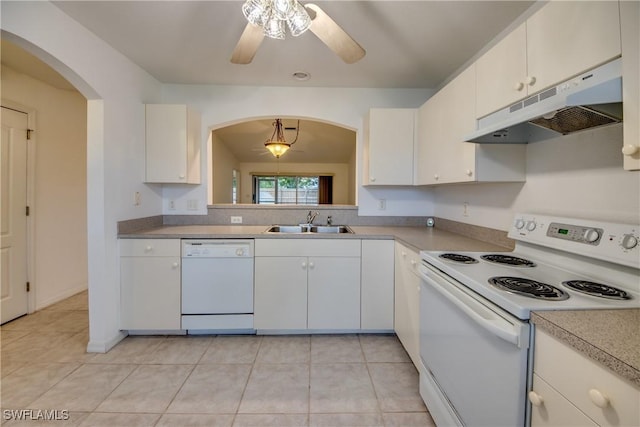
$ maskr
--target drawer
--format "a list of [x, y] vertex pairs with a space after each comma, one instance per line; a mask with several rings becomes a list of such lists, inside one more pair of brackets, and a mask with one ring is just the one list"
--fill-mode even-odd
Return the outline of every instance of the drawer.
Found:
[[531, 421], [531, 427], [549, 426], [576, 427], [596, 427], [597, 425], [575, 406], [561, 395], [538, 376], [534, 374], [533, 379], [533, 392], [538, 399], [531, 398], [531, 392], [529, 400], [532, 402]]
[[[537, 329], [535, 339], [534, 372], [567, 399], [598, 424], [604, 426], [640, 426], [640, 412], [637, 405], [640, 400], [640, 390], [614, 373], [546, 333]], [[607, 398], [608, 403], [600, 407], [593, 402], [590, 393], [599, 393]]]
[[119, 239], [120, 251], [120, 256], [145, 256], [149, 257], [156, 256], [163, 256], [180, 257], [181, 251], [180, 239]]
[[415, 251], [399, 243], [396, 243], [396, 260], [415, 274], [418, 275], [418, 267], [421, 262], [421, 258], [419, 254]]
[[256, 239], [255, 244], [255, 256], [314, 256], [321, 257], [325, 256], [338, 257], [361, 257], [361, 239]]

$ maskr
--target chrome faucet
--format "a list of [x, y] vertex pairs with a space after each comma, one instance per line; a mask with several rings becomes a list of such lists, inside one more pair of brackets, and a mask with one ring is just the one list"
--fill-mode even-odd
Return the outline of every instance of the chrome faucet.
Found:
[[320, 213], [318, 212], [312, 213], [312, 211], [309, 211], [307, 217], [307, 223], [310, 227], [317, 216]]

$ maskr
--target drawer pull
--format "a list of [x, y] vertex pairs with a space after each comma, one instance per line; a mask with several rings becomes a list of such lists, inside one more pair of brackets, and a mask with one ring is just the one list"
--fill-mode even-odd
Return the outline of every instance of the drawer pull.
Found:
[[589, 397], [593, 404], [600, 408], [606, 408], [610, 403], [609, 398], [604, 394], [598, 390], [596, 389], [590, 389], [589, 392]]
[[147, 252], [151, 252], [153, 249], [154, 248], [150, 245], [149, 245], [145, 247], [145, 251]]
[[529, 400], [533, 406], [539, 407], [543, 405], [544, 401], [543, 397], [539, 394], [534, 391], [530, 391], [528, 395]]
[[175, 269], [179, 267], [179, 263], [178, 262], [174, 262], [173, 264], [172, 262], [172, 268]]

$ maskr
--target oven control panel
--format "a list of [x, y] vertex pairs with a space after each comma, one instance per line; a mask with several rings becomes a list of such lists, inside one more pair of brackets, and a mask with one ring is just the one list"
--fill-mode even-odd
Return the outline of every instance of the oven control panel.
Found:
[[576, 242], [594, 245], [598, 245], [600, 242], [604, 232], [603, 228], [594, 228], [553, 222], [548, 225], [546, 233], [547, 237], [569, 240]]
[[618, 223], [532, 214], [517, 214], [507, 236], [519, 241], [548, 247], [612, 262], [640, 269], [640, 224], [630, 224]]

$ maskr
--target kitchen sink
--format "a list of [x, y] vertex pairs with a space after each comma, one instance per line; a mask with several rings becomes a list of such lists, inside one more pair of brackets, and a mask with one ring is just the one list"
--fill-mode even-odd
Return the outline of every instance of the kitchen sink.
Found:
[[314, 225], [310, 226], [302, 225], [272, 225], [264, 233], [318, 233], [339, 234], [346, 233], [353, 234], [353, 232], [347, 225], [336, 225], [326, 226]]

